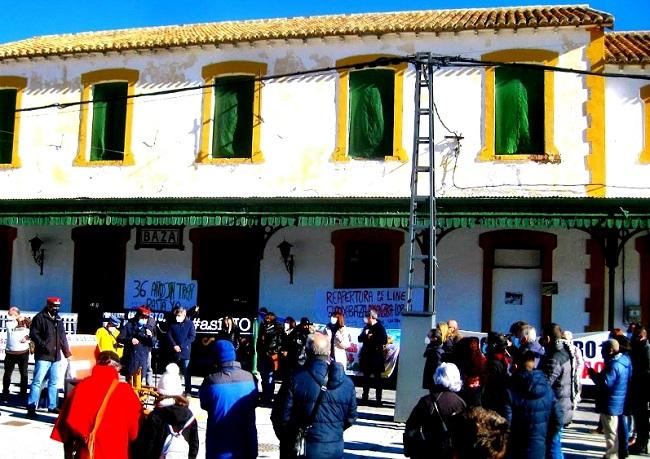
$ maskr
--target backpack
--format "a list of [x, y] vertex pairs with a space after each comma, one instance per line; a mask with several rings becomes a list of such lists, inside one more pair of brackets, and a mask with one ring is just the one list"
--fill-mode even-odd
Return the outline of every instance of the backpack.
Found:
[[194, 416], [191, 416], [181, 429], [175, 432], [171, 425], [167, 424], [169, 432], [164, 442], [161, 454], [160, 459], [186, 459], [189, 455], [189, 444], [184, 437], [183, 433], [195, 420]]

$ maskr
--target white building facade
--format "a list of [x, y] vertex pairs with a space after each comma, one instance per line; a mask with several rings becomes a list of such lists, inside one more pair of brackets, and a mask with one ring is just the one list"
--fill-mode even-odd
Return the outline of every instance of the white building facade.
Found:
[[[318, 291], [340, 288], [406, 288], [408, 203], [414, 116], [414, 68], [408, 57], [425, 51], [452, 59], [434, 73], [434, 96], [439, 116], [435, 123], [439, 220], [437, 308], [439, 319], [456, 318], [465, 330], [504, 330], [517, 319], [538, 325], [551, 320], [577, 332], [624, 325], [633, 317], [650, 320], [650, 205], [646, 176], [650, 162], [650, 93], [648, 81], [516, 68], [453, 63], [458, 56], [476, 61], [533, 63], [569, 69], [650, 76], [645, 64], [650, 38], [641, 34], [611, 34], [612, 16], [580, 6], [372, 14], [210, 24], [43, 37], [0, 45], [0, 111], [16, 113], [0, 119], [0, 131], [5, 133], [0, 159], [0, 306], [16, 305], [29, 310], [40, 309], [47, 295], [62, 296], [65, 310], [79, 313], [80, 331], [90, 331], [100, 325], [102, 312], [118, 312], [137, 300], [136, 280], [196, 281], [201, 317], [211, 321], [228, 314], [252, 319], [262, 305], [279, 314], [325, 322], [328, 312], [316, 305]], [[292, 244], [293, 284], [277, 247], [283, 240]], [[35, 236], [44, 244], [43, 275], [35, 264], [30, 243]], [[628, 37], [647, 50], [636, 62], [628, 56]], [[159, 238], [158, 250], [140, 246], [145, 233]], [[558, 284], [556, 294], [542, 295], [542, 282]], [[507, 98], [523, 89], [529, 98], [523, 104]], [[508, 133], [523, 129], [528, 133], [523, 140]]]

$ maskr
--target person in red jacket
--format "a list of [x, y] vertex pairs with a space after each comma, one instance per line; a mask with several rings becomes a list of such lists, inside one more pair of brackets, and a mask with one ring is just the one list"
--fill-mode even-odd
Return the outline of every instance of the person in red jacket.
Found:
[[[99, 354], [97, 364], [93, 369], [91, 375], [80, 382], [65, 399], [63, 407], [51, 434], [52, 439], [64, 443], [65, 458], [94, 459], [126, 459], [130, 457], [129, 450], [130, 444], [136, 440], [143, 410], [139, 400], [130, 385], [119, 381], [119, 358], [115, 352], [105, 351]], [[94, 429], [94, 448], [89, 440]]]

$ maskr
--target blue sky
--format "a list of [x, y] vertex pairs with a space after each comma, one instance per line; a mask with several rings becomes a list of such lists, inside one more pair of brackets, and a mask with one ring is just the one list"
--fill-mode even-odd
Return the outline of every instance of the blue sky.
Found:
[[[245, 0], [213, 1], [197, 0], [190, 2], [170, 0], [32, 0], [26, 4], [17, 0], [4, 0], [0, 22], [0, 42], [7, 42], [39, 35], [136, 27], [247, 19], [282, 17], [328, 14], [454, 8], [552, 4], [548, 2], [537, 0], [502, 1], [496, 0], [449, 0], [445, 1], [425, 0], [325, 0], [313, 2], [302, 0], [283, 0], [277, 1]], [[615, 16], [615, 30], [650, 30], [650, 0], [591, 0], [574, 4], [588, 4], [593, 8], [610, 12]], [[554, 4], [568, 4], [571, 2], [559, 0]]]

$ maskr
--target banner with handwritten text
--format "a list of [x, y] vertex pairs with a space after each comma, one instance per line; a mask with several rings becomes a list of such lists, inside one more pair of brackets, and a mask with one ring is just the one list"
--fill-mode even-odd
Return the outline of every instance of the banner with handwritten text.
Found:
[[342, 311], [345, 316], [346, 324], [353, 327], [364, 327], [363, 318], [370, 309], [375, 309], [385, 328], [389, 329], [400, 329], [400, 318], [406, 303], [406, 290], [399, 288], [374, 288], [372, 289], [334, 289], [317, 291], [315, 305], [316, 317], [313, 318], [318, 321], [324, 321], [333, 313], [338, 310]]
[[197, 285], [196, 281], [188, 280], [167, 280], [135, 277], [127, 280], [125, 287], [125, 309], [135, 308], [142, 305], [146, 305], [150, 310], [158, 312], [165, 312], [170, 311], [177, 306], [182, 306], [188, 308], [196, 305], [197, 289]]

